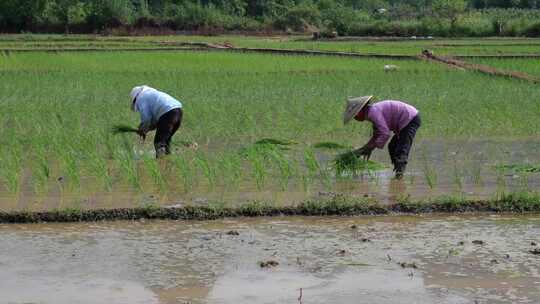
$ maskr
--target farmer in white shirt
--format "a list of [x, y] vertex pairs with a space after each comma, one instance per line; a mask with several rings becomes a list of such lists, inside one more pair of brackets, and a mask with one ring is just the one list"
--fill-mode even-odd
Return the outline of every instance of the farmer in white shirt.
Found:
[[154, 140], [154, 144], [157, 158], [170, 153], [170, 144], [172, 137], [180, 126], [182, 121], [183, 114], [182, 105], [179, 101], [167, 94], [145, 85], [134, 87], [130, 94], [132, 102], [131, 106], [133, 111], [141, 113], [141, 121], [137, 133], [144, 138], [149, 131], [156, 130], [156, 134]]

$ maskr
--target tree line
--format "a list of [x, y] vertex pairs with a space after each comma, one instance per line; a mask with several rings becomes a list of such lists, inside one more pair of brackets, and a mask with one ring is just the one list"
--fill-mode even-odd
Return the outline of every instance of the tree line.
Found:
[[196, 31], [210, 33], [218, 33], [235, 31], [244, 32], [316, 32], [336, 35], [448, 36], [540, 36], [540, 0], [0, 0], [0, 32], [105, 33], [116, 29], [118, 33], [129, 33], [134, 30], [153, 28], [175, 31]]

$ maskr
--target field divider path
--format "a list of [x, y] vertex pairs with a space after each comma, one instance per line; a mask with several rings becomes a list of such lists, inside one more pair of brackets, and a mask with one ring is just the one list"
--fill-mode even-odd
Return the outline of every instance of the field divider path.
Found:
[[[407, 59], [420, 59], [424, 56], [400, 54], [385, 54], [363, 53], [353, 52], [331, 51], [297, 49], [275, 48], [236, 47], [228, 43], [222, 44], [217, 44], [202, 42], [185, 42], [161, 41], [160, 44], [169, 45], [184, 46], [199, 47], [199, 50], [205, 50], [203, 49], [243, 52], [264, 53], [290, 55], [311, 55], [347, 57], [366, 58]], [[476, 54], [478, 55], [471, 54], [453, 55], [454, 58], [502, 58], [506, 59], [523, 58], [540, 58], [540, 54], [530, 53], [532, 54]]]
[[365, 58], [375, 58], [398, 59], [418, 59], [418, 56], [414, 55], [388, 54], [359, 53], [353, 52], [329, 51], [298, 49], [272, 48], [239, 47], [237, 47], [227, 43], [222, 44], [218, 44], [202, 42], [179, 42], [163, 41], [159, 44], [166, 45], [170, 45], [190, 47], [197, 47], [201, 50], [205, 50], [224, 51], [246, 53], [260, 53], [267, 54], [290, 55], [313, 56], [331, 56], [342, 57]]
[[210, 220], [231, 217], [286, 216], [343, 216], [376, 215], [425, 214], [435, 213], [439, 214], [474, 213], [499, 213], [540, 214], [540, 197], [524, 197], [508, 195], [502, 198], [491, 200], [449, 200], [443, 198], [425, 202], [399, 202], [391, 204], [382, 204], [372, 200], [360, 199], [349, 199], [338, 196], [326, 201], [308, 201], [294, 205], [282, 206], [261, 202], [250, 202], [233, 207], [228, 207], [221, 205], [187, 206], [164, 206], [150, 205], [142, 207], [107, 209], [66, 209], [46, 211], [0, 211], [0, 223], [27, 223], [50, 222], [88, 222], [110, 220], [128, 220], [151, 219], [178, 220]]
[[[228, 43], [218, 44], [219, 43], [196, 42], [158, 41], [151, 44], [147, 47], [119, 47], [107, 48], [85, 47], [57, 48], [59, 47], [45, 48], [0, 48], [0, 53], [8, 54], [11, 52], [50, 52], [54, 53], [61, 52], [117, 52], [140, 51], [223, 51], [247, 53], [257, 53], [287, 55], [314, 56], [329, 56], [359, 58], [405, 59], [412, 60], [422, 59], [423, 56], [403, 54], [384, 54], [332, 51], [298, 49], [276, 48], [238, 47], [236, 47]], [[529, 58], [540, 58], [540, 54], [530, 53], [532, 54], [464, 54], [452, 55], [452, 58], [497, 58], [506, 59]]]
[[540, 78], [523, 72], [504, 70], [499, 69], [486, 65], [469, 63], [452, 57], [440, 56], [436, 56], [429, 52], [423, 52], [422, 57], [429, 61], [442, 63], [447, 65], [451, 67], [460, 68], [465, 70], [474, 71], [482, 73], [493, 76], [498, 76], [502, 77], [511, 78], [528, 81], [534, 83], [540, 83]]

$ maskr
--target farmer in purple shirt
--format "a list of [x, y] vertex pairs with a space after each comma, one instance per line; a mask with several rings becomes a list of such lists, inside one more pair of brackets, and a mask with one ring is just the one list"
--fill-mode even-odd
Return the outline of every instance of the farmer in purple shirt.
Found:
[[373, 125], [373, 134], [370, 140], [362, 147], [353, 152], [359, 157], [363, 156], [366, 160], [370, 158], [372, 151], [376, 148], [382, 149], [390, 137], [393, 131], [394, 135], [389, 144], [388, 148], [391, 160], [394, 167], [395, 177], [401, 179], [406, 168], [409, 152], [413, 142], [416, 132], [421, 125], [421, 120], [418, 110], [412, 106], [400, 101], [388, 100], [381, 101], [371, 105], [369, 104], [373, 96], [364, 96], [356, 98], [349, 98], [346, 109], [344, 113], [344, 123], [346, 124], [353, 118], [358, 121], [362, 121], [369, 120]]

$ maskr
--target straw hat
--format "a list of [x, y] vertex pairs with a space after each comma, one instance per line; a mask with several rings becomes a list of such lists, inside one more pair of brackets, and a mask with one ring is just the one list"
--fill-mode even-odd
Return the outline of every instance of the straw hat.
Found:
[[360, 112], [364, 106], [368, 104], [369, 102], [373, 97], [373, 95], [369, 95], [371, 96], [365, 96], [353, 98], [349, 97], [347, 100], [347, 104], [343, 115], [344, 123], [345, 125]]

